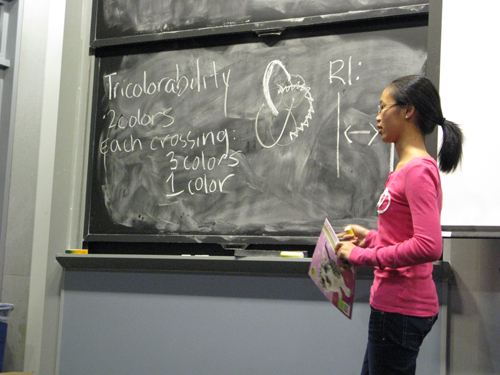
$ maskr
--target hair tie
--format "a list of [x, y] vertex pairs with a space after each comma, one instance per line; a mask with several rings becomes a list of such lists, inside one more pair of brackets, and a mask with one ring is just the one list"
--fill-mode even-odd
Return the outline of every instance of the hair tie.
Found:
[[447, 119], [443, 117], [442, 119], [438, 124], [438, 125], [443, 126], [445, 124], [446, 120]]

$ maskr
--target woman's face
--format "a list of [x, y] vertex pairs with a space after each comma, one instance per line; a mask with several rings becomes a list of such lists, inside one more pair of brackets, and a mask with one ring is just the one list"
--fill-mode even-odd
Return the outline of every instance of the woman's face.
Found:
[[396, 102], [391, 94], [391, 88], [387, 87], [382, 93], [380, 101], [380, 112], [376, 118], [378, 122], [377, 129], [382, 138], [382, 141], [386, 143], [393, 143], [398, 140], [402, 130], [404, 129], [404, 107], [396, 104]]

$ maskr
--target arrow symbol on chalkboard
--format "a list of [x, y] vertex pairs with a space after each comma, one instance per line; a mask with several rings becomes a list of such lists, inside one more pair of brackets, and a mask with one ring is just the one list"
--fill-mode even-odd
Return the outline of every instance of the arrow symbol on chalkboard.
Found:
[[367, 145], [370, 146], [373, 142], [378, 134], [377, 128], [371, 123], [367, 123], [370, 125], [371, 129], [351, 130], [351, 128], [355, 125], [350, 125], [344, 132], [344, 134], [346, 138], [349, 143], [353, 143], [353, 142], [349, 137], [349, 135], [360, 135], [358, 134], [365, 135], [371, 135], [373, 128], [374, 134], [370, 140]]

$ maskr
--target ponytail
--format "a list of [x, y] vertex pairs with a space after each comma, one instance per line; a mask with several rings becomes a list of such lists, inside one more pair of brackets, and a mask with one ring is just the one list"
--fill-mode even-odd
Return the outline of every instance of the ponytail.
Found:
[[392, 89], [391, 93], [397, 104], [402, 105], [410, 105], [414, 107], [417, 113], [417, 124], [423, 136], [425, 136], [432, 133], [438, 124], [443, 127], [443, 141], [438, 155], [439, 167], [442, 172], [447, 173], [455, 171], [462, 159], [462, 154], [463, 134], [459, 126], [443, 117], [439, 93], [430, 80], [422, 76], [416, 75], [401, 77], [393, 81], [389, 87]]
[[444, 119], [441, 124], [443, 132], [443, 141], [438, 155], [439, 167], [440, 170], [445, 173], [449, 173], [455, 171], [462, 159], [462, 147], [464, 136], [459, 126], [452, 122]]

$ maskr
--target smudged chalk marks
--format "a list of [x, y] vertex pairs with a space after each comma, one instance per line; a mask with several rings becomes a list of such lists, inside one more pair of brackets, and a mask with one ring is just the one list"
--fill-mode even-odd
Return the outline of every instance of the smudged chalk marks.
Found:
[[92, 172], [90, 176], [89, 234], [123, 234], [247, 236], [316, 236], [326, 216], [334, 223], [355, 218], [376, 221], [376, 206], [393, 160], [393, 153], [373, 132], [380, 93], [392, 79], [406, 74], [421, 73], [426, 61], [426, 27], [332, 35], [284, 40], [271, 48], [261, 43], [245, 43], [221, 47], [186, 49], [119, 56], [99, 57], [96, 66], [99, 80], [93, 121]]

